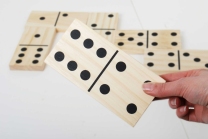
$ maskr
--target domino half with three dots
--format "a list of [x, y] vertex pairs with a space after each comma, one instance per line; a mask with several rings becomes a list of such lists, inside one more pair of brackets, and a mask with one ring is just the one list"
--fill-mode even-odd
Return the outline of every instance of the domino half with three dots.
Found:
[[95, 99], [114, 113], [133, 127], [145, 111], [153, 99], [153, 97], [147, 95], [143, 92], [142, 88], [142, 84], [149, 81], [154, 82], [165, 82], [162, 78], [150, 71], [145, 67], [130, 56], [121, 50], [116, 48], [114, 45], [99, 35], [87, 26], [78, 20], [74, 20], [60, 40], [57, 44], [52, 50], [46, 59], [45, 62], [60, 73]]

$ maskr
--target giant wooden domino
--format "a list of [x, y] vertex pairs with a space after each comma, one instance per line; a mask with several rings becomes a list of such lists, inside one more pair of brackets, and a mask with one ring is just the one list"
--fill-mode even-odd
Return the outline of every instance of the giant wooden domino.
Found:
[[[119, 48], [128, 53], [133, 54], [143, 53], [145, 49], [156, 49], [161, 48], [176, 49], [181, 47], [180, 32], [176, 30], [167, 30], [161, 31], [157, 30], [147, 31], [146, 30], [134, 31], [117, 30], [118, 28], [118, 13], [95, 13], [73, 12], [60, 12], [56, 11], [52, 12], [42, 11], [32, 11], [27, 21], [25, 30], [13, 56], [10, 63], [10, 69], [15, 70], [44, 70], [45, 65], [44, 60], [50, 50], [52, 46], [54, 36], [56, 31], [59, 32], [64, 32], [72, 22], [75, 18], [78, 19], [89, 26], [96, 32], [109, 41], [116, 44]], [[39, 30], [48, 30], [47, 33], [34, 31], [35, 28]], [[25, 34], [27, 37], [27, 41], [22, 42], [25, 38]], [[37, 51], [38, 50], [43, 49], [43, 52]], [[41, 40], [47, 40], [47, 42]]]
[[157, 49], [159, 50], [147, 50], [145, 51], [144, 62], [145, 66], [147, 67], [151, 70], [158, 74], [162, 74], [174, 72], [181, 71], [196, 69], [208, 69], [208, 60], [207, 62], [208, 56], [208, 50], [168, 50], [160, 49], [162, 50]]
[[142, 88], [142, 84], [147, 81], [158, 82], [164, 82], [164, 80], [143, 66], [130, 56], [121, 50], [116, 48], [114, 45], [99, 35], [80, 21], [75, 20], [70, 26], [54, 48], [52, 50], [46, 59], [45, 62], [56, 70], [76, 85], [82, 89], [125, 121], [133, 127], [142, 115], [148, 106], [152, 102], [153, 97], [147, 95], [143, 92]]
[[181, 49], [181, 40], [180, 31], [176, 30], [127, 30], [129, 31], [123, 30], [117, 30], [115, 33], [115, 45], [124, 51], [131, 54], [143, 54], [145, 49]]

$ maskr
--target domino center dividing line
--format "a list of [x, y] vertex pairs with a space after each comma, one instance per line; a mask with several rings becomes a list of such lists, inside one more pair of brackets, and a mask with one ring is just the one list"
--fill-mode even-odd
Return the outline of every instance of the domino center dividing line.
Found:
[[119, 51], [117, 50], [108, 62], [98, 76], [88, 90], [89, 93], [93, 87], [101, 76], [107, 68], [112, 61], [115, 57]]
[[180, 51], [178, 49], [178, 68], [180, 71]]

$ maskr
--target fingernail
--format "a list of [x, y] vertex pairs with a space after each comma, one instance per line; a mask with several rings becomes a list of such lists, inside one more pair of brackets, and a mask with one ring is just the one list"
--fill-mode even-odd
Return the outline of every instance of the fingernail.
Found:
[[174, 100], [171, 100], [171, 105], [176, 106], [176, 99], [172, 99]]
[[185, 107], [181, 107], [180, 110], [179, 108], [180, 112], [185, 112], [186, 111], [186, 107], [188, 106], [183, 106]]
[[148, 91], [152, 91], [154, 88], [154, 84], [150, 83], [144, 83], [142, 87], [143, 87], [143, 90]]

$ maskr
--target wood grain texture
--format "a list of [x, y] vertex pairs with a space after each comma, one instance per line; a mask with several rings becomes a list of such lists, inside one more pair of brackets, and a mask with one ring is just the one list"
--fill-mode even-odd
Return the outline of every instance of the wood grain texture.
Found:
[[22, 36], [18, 45], [17, 46], [9, 65], [11, 70], [44, 70], [45, 66], [45, 65], [44, 61], [49, 52], [50, 52], [55, 34], [56, 33], [55, 28], [41, 27], [28, 27], [30, 26], [26, 27], [24, 32]]
[[57, 17], [58, 19], [59, 12], [57, 11], [58, 12], [54, 11], [55, 12], [51, 11], [50, 12], [48, 11], [32, 11], [30, 14], [26, 24], [26, 26], [36, 26], [41, 27], [39, 26], [50, 27], [54, 27], [56, 23]]
[[90, 13], [89, 18], [87, 24], [87, 25], [93, 29], [101, 29], [108, 30], [112, 29], [113, 30], [117, 29], [118, 25], [118, 13]]
[[[175, 72], [179, 70], [178, 65], [178, 50], [171, 50], [159, 49], [151, 50], [147, 49], [149, 50], [145, 50], [144, 61], [144, 65], [149, 69], [154, 72], [158, 74], [163, 74], [168, 73]], [[170, 66], [173, 65], [175, 66]]]
[[181, 38], [180, 31], [178, 30], [149, 30], [149, 39], [148, 48], [151, 49], [179, 49], [183, 48], [181, 46]]
[[146, 49], [147, 39], [147, 31], [145, 30], [116, 30], [115, 33], [115, 40], [114, 42], [115, 46], [116, 46], [122, 50], [130, 54], [143, 54], [145, 49]]
[[180, 31], [176, 30], [117, 30], [115, 34], [115, 45], [124, 51], [130, 54], [143, 54], [145, 49], [180, 49], [181, 47], [181, 42]]
[[[164, 82], [164, 80], [157, 75], [150, 71], [141, 64], [121, 50], [116, 48], [114, 45], [99, 35], [81, 22], [82, 21], [75, 20], [70, 26], [61, 39], [57, 44], [52, 50], [46, 59], [45, 62], [56, 70], [61, 74], [83, 90], [114, 113], [125, 121], [132, 126], [134, 126], [142, 115], [153, 99], [153, 97], [147, 95], [143, 92], [142, 88], [142, 84], [147, 80], [154, 82]], [[137, 109], [135, 113], [131, 114], [127, 112], [127, 106], [132, 103], [136, 105]], [[90, 48], [85, 48], [83, 45], [86, 39], [93, 39], [93, 46]], [[100, 48], [104, 48], [107, 52], [105, 57], [101, 58], [97, 56], [97, 52]], [[74, 30], [78, 30], [81, 34], [80, 38], [72, 39], [71, 35]], [[109, 85], [110, 91], [104, 95], [101, 90], [103, 84]], [[75, 70], [69, 70], [68, 65], [73, 61], [77, 62], [77, 66]], [[80, 77], [87, 77], [81, 73], [85, 70], [89, 71], [90, 75], [90, 79], [84, 80]], [[124, 66], [118, 66], [119, 62], [124, 62], [126, 66], [125, 70], [122, 72], [118, 71], [117, 67], [124, 68]], [[58, 55], [56, 54], [63, 53], [65, 57]], [[61, 61], [57, 61], [56, 58], [62, 58]], [[94, 83], [93, 87], [90, 86]], [[104, 69], [104, 72], [100, 72]]]
[[158, 50], [145, 50], [144, 63], [144, 65], [154, 72], [158, 74], [163, 74], [175, 72], [182, 71], [197, 69], [208, 69], [208, 60], [207, 62], [208, 57], [207, 55], [208, 51], [206, 50], [170, 50], [160, 49], [162, 50], [156, 49]]
[[88, 16], [89, 18], [89, 13], [81, 12], [61, 12], [59, 18], [57, 22], [56, 28], [58, 32], [65, 32], [69, 26], [73, 21], [75, 19], [77, 19], [81, 21], [86, 24], [87, 24]]
[[113, 30], [93, 30], [96, 32], [104, 38], [111, 42], [112, 43], [114, 43], [115, 31]]
[[200, 69], [208, 69], [208, 50], [180, 50], [180, 56], [181, 66], [181, 70], [185, 70]]

